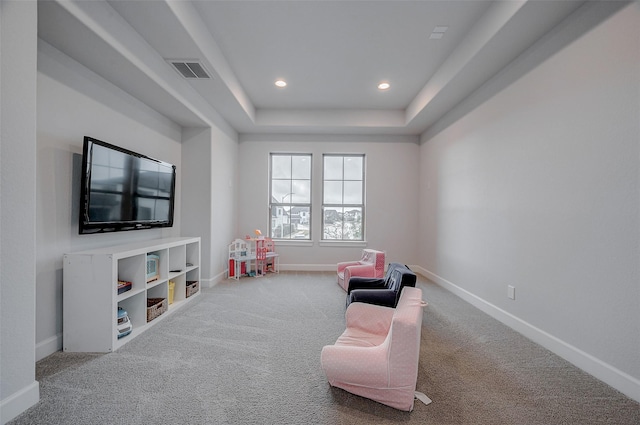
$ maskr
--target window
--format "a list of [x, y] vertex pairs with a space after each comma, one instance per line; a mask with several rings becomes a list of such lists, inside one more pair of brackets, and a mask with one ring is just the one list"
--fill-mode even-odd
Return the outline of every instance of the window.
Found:
[[324, 154], [323, 159], [323, 191], [322, 224], [323, 240], [336, 240], [359, 241], [364, 240], [364, 155], [342, 155]]
[[272, 238], [283, 239], [310, 240], [311, 236], [310, 230], [311, 220], [311, 168], [312, 158], [311, 154], [271, 154], [270, 163], [271, 176], [270, 181], [270, 226], [269, 233]]

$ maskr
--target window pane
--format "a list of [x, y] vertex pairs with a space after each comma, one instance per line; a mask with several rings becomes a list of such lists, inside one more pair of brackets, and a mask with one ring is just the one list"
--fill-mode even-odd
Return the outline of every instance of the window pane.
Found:
[[271, 172], [272, 178], [278, 179], [285, 178], [291, 178], [291, 155], [272, 155], [272, 167]]
[[362, 181], [344, 181], [344, 204], [362, 204], [363, 199], [362, 192]]
[[291, 232], [290, 213], [290, 207], [284, 207], [278, 206], [272, 208], [272, 215], [271, 219], [272, 223], [271, 230], [271, 237], [278, 238], [289, 237]]
[[328, 204], [343, 204], [342, 197], [342, 181], [325, 181], [324, 186], [324, 198], [323, 203]]
[[273, 196], [272, 202], [282, 203], [285, 202], [292, 202], [288, 199], [291, 192], [291, 180], [272, 180], [272, 198]]
[[343, 216], [343, 240], [363, 240], [362, 212], [362, 208], [345, 208]]
[[362, 180], [363, 176], [363, 157], [360, 156], [356, 157], [346, 157], [344, 167], [344, 180]]
[[296, 206], [291, 209], [291, 225], [292, 223], [291, 239], [309, 239], [310, 237], [309, 227], [310, 221], [310, 208], [308, 207]]
[[342, 239], [342, 208], [326, 207], [328, 208], [324, 208], [323, 215], [323, 239], [328, 240], [338, 240]]
[[311, 184], [310, 180], [292, 180], [292, 186], [291, 203], [311, 203], [310, 184]]
[[343, 180], [343, 157], [339, 156], [324, 156], [324, 180]]
[[309, 156], [303, 156], [299, 155], [297, 156], [292, 156], [292, 173], [291, 178], [296, 179], [311, 179], [311, 162]]

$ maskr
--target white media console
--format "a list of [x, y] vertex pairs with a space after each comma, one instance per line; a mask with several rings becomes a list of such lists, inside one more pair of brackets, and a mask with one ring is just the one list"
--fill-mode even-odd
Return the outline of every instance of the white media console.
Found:
[[[63, 350], [71, 352], [109, 352], [114, 351], [181, 307], [200, 294], [200, 237], [195, 237], [161, 239], [65, 254], [63, 260]], [[173, 294], [173, 301], [164, 313], [148, 322], [147, 299], [167, 299], [167, 304], [171, 285]], [[117, 324], [118, 306], [126, 310], [133, 329], [127, 336], [118, 338]], [[148, 278], [147, 256], [159, 260], [156, 276]], [[118, 281], [131, 282], [130, 290], [118, 294]]]

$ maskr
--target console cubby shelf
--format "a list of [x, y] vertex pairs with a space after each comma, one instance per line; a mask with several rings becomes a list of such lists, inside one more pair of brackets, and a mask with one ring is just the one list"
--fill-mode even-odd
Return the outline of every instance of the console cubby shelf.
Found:
[[[63, 255], [63, 350], [71, 352], [113, 352], [199, 295], [199, 291], [189, 297], [186, 296], [187, 281], [200, 281], [200, 237], [181, 238], [169, 238], [77, 252]], [[175, 283], [173, 302], [165, 312], [147, 323], [147, 298], [169, 298], [169, 280]], [[117, 322], [118, 306], [126, 310], [132, 326], [132, 332], [128, 335], [117, 339]], [[158, 279], [147, 282], [147, 255], [158, 255]], [[118, 280], [132, 282], [131, 290], [118, 294]]]

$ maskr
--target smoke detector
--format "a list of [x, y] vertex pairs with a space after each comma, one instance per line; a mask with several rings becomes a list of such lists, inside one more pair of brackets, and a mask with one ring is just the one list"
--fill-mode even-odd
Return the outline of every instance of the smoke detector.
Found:
[[203, 65], [197, 60], [169, 59], [166, 61], [171, 64], [184, 78], [189, 79], [209, 79], [211, 78], [209, 74]]

